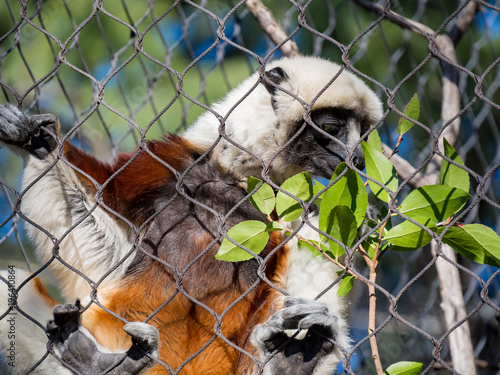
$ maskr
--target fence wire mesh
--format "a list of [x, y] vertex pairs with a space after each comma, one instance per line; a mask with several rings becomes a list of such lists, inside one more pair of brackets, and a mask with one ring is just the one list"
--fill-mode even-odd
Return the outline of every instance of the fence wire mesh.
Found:
[[[111, 0], [90, 2], [5, 0], [0, 6], [0, 71], [1, 103], [13, 103], [29, 113], [53, 113], [59, 117], [64, 137], [100, 160], [115, 160], [119, 152], [133, 150], [147, 139], [157, 139], [168, 133], [180, 133], [208, 108], [267, 61], [281, 56], [284, 50], [263, 29], [245, 1], [148, 1]], [[500, 1], [450, 1], [444, 2], [412, 1], [296, 1], [274, 0], [265, 3], [288, 37], [296, 43], [301, 54], [319, 56], [335, 61], [364, 78], [384, 103], [384, 118], [377, 128], [385, 144], [393, 149], [398, 139], [396, 127], [406, 105], [415, 92], [420, 99], [421, 111], [419, 122], [404, 139], [397, 156], [411, 164], [402, 175], [402, 197], [409, 186], [417, 187], [425, 176], [418, 175], [410, 181], [411, 173], [431, 171], [437, 137], [459, 120], [459, 131], [455, 135], [455, 146], [470, 174], [472, 198], [459, 218], [464, 223], [482, 223], [500, 233]], [[415, 252], [388, 252], [380, 264], [377, 280], [377, 336], [380, 356], [385, 367], [397, 361], [407, 360], [423, 362], [425, 374], [456, 373], [450, 352], [450, 334], [458, 327], [447, 328], [442, 306], [446, 302], [441, 293], [436, 263], [441, 257], [459, 273], [467, 316], [456, 325], [469, 324], [477, 374], [500, 374], [500, 276], [497, 268], [476, 263], [460, 256], [454, 261], [429, 245]], [[23, 225], [38, 226], [23, 214], [20, 207], [24, 193], [19, 187], [22, 164], [6, 147], [0, 153], [0, 256], [2, 269], [10, 265], [34, 271], [46, 283], [51, 283], [45, 264], [38, 263], [24, 231]], [[353, 346], [338, 373], [375, 374], [368, 332], [368, 289], [360, 282], [350, 294], [349, 325]], [[460, 104], [457, 111], [443, 119], [443, 105], [450, 95], [442, 89], [457, 74]], [[451, 39], [456, 62], [443, 52], [440, 43], [445, 38]], [[98, 288], [102, 280], [94, 280], [63, 260], [65, 265]], [[182, 367], [210, 345], [214, 337], [184, 359]], [[461, 29], [465, 12], [473, 6], [477, 7], [466, 29]], [[368, 280], [370, 270], [359, 260], [352, 266]], [[171, 374], [183, 370], [160, 362]], [[150, 320], [168, 301], [154, 311], [147, 311]], [[213, 314], [220, 324], [225, 317]], [[11, 371], [6, 362], [0, 371]], [[46, 358], [42, 356], [32, 372]], [[1, 311], [0, 320], [9, 318]], [[39, 322], [40, 329], [45, 329], [45, 322]], [[49, 234], [49, 228], [38, 228]]]

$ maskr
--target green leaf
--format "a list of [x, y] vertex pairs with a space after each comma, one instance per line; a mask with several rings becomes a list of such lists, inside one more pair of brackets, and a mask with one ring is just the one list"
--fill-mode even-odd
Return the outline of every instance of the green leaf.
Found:
[[392, 228], [383, 239], [396, 246], [400, 248], [394, 250], [404, 251], [408, 251], [415, 250], [424, 246], [432, 240], [432, 236], [427, 232], [418, 226], [408, 221], [405, 221], [400, 224]]
[[[329, 214], [326, 225], [325, 232], [347, 246], [352, 246], [357, 234], [357, 226], [356, 219], [349, 207], [340, 204], [332, 209]], [[344, 252], [344, 249], [338, 244], [335, 241], [329, 240], [330, 252], [337, 258], [341, 256]]]
[[343, 297], [349, 293], [353, 286], [353, 284], [355, 277], [351, 275], [346, 275], [342, 280], [337, 291], [337, 295], [340, 297]]
[[[356, 219], [357, 227], [361, 226], [368, 206], [368, 195], [361, 177], [353, 170], [349, 170], [340, 179], [323, 194], [319, 214], [319, 228], [326, 232], [326, 226], [328, 218], [332, 209], [337, 206], [342, 205], [349, 207]], [[345, 163], [341, 163], [337, 168], [334, 173], [331, 181], [334, 181], [342, 172], [346, 167]]]
[[266, 229], [267, 232], [275, 231], [279, 231], [284, 230], [284, 227], [279, 222], [275, 221], [272, 221], [267, 224]]
[[368, 144], [370, 144], [374, 149], [378, 151], [383, 152], [382, 142], [381, 141], [378, 131], [375, 129], [373, 129], [369, 136]]
[[[293, 176], [285, 181], [280, 187], [304, 202], [308, 202], [313, 196], [313, 190], [311, 177], [306, 171]], [[279, 191], [276, 197], [276, 208], [278, 216], [285, 221], [292, 221], [300, 217], [303, 210], [298, 201], [292, 197], [280, 191]]]
[[[396, 191], [398, 187], [398, 181], [396, 169], [394, 167], [387, 157], [367, 143], [363, 141], [361, 144], [365, 155], [366, 173], [375, 180], [386, 186], [392, 192]], [[389, 202], [389, 196], [385, 190], [381, 186], [374, 182], [367, 180], [373, 193], [377, 198], [386, 202]]]
[[[313, 190], [313, 194], [316, 195], [326, 187], [318, 181], [316, 180], [314, 180]], [[318, 207], [321, 205], [322, 199], [324, 195], [324, 193], [323, 193], [316, 198], [315, 203]]]
[[[449, 186], [456, 187], [469, 193], [470, 184], [470, 180], [469, 175], [467, 171], [443, 159], [441, 166], [440, 173], [440, 184]], [[464, 164], [461, 158], [453, 147], [444, 137], [443, 142], [445, 156], [446, 156], [457, 163], [463, 166]]]
[[[315, 256], [320, 256], [322, 255], [320, 251], [319, 251], [313, 246], [309, 243], [303, 240], [298, 240], [298, 248], [303, 250], [307, 250], [311, 252]], [[316, 241], [308, 240], [312, 243], [316, 244]]]
[[[240, 223], [232, 227], [226, 234], [233, 239], [233, 240], [249, 249], [258, 255], [266, 246], [269, 239], [269, 234], [266, 230], [266, 224], [260, 221], [249, 220]], [[227, 238], [224, 238], [218, 252], [215, 257], [220, 260], [234, 262], [248, 260], [253, 258], [253, 256], [243, 249], [229, 241]]]
[[420, 223], [429, 227], [434, 226], [438, 223], [444, 221], [459, 211], [470, 197], [470, 194], [460, 189], [448, 186], [438, 185], [428, 185], [413, 190], [405, 199], [399, 208], [400, 212]]
[[[378, 238], [378, 234], [371, 235], [365, 239], [365, 240], [362, 244], [363, 250], [364, 248], [370, 258], [371, 259], [373, 259], [375, 252], [375, 250], [379, 241]], [[379, 246], [379, 250], [383, 250], [384, 245], [380, 245], [382, 246]], [[384, 244], [387, 245], [387, 242]]]
[[[264, 182], [262, 186], [250, 197], [250, 201], [254, 207], [260, 211], [268, 216], [271, 214], [274, 209], [276, 200], [273, 188]], [[253, 191], [262, 181], [258, 179], [253, 177], [249, 177], [247, 183], [247, 192], [249, 193]]]
[[417, 375], [421, 373], [424, 364], [417, 362], [413, 362], [403, 361], [391, 365], [384, 371], [384, 375]]
[[[410, 118], [414, 120], [418, 120], [420, 113], [420, 105], [417, 94], [415, 93], [405, 109], [404, 114]], [[403, 117], [401, 117], [398, 124], [398, 134], [402, 135], [411, 129], [415, 124], [411, 121], [410, 121]]]
[[481, 264], [488, 264], [496, 267], [500, 267], [500, 237], [489, 227], [479, 224], [470, 224], [459, 227], [451, 227], [445, 234], [442, 241], [447, 244], [460, 254], [472, 260]]

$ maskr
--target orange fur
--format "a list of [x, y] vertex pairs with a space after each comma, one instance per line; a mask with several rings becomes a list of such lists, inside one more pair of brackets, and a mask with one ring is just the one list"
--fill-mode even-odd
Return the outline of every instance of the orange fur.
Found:
[[[234, 287], [209, 296], [201, 301], [207, 308], [193, 302], [175, 287], [175, 281], [165, 273], [161, 264], [156, 261], [151, 268], [139, 278], [125, 281], [121, 288], [114, 291], [104, 306], [129, 321], [146, 321], [149, 315], [171, 298], [165, 306], [152, 316], [148, 323], [158, 328], [160, 332], [159, 360], [176, 370], [183, 366], [179, 374], [241, 374], [252, 367], [252, 360], [246, 355], [235, 349], [214, 333], [215, 319], [209, 309], [222, 316], [221, 335], [238, 347], [243, 348], [255, 356], [255, 352], [248, 339], [254, 326], [267, 320], [277, 309], [276, 301], [281, 294], [262, 281], [244, 298], [228, 310], [229, 305], [246, 291]], [[130, 345], [130, 339], [122, 329], [124, 323], [96, 305], [93, 306], [83, 314], [82, 323], [101, 344], [113, 350], [126, 350]], [[276, 273], [286, 267], [288, 248], [284, 245], [272, 258], [266, 268], [266, 277], [279, 288], [283, 287]], [[281, 235], [277, 232], [272, 232], [269, 248], [275, 248], [281, 241]], [[166, 374], [167, 370], [162, 365], [158, 365], [148, 371], [148, 375]], [[183, 365], [187, 360], [205, 345], [203, 351]]]
[[130, 337], [122, 328], [125, 323], [120, 320], [101, 308], [97, 305], [93, 304], [89, 309], [84, 312], [81, 319], [81, 323], [96, 339], [100, 344], [112, 350], [121, 351], [125, 351], [131, 346], [131, 341]]
[[54, 307], [58, 303], [55, 299], [50, 296], [46, 288], [43, 284], [38, 277], [36, 277], [32, 279], [33, 285], [38, 294], [40, 295], [48, 306]]

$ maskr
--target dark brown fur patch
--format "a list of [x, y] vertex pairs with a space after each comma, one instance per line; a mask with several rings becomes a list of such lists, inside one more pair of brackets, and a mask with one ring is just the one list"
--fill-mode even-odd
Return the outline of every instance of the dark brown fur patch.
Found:
[[[267, 222], [266, 216], [257, 211], [246, 198], [247, 193], [235, 178], [226, 174], [208, 158], [199, 159], [199, 153], [185, 140], [177, 136], [169, 136], [164, 142], [148, 142], [147, 147], [154, 157], [144, 150], [134, 153], [120, 155], [113, 165], [104, 164], [71, 147], [65, 148], [65, 156], [75, 165], [103, 184], [114, 173], [123, 167], [104, 188], [103, 199], [105, 203], [122, 215], [138, 224], [150, 219], [133, 261], [120, 285], [100, 292], [103, 305], [127, 321], [145, 321], [157, 327], [160, 333], [159, 359], [175, 370], [182, 368], [181, 374], [241, 374], [254, 366], [252, 360], [231, 345], [238, 346], [255, 355], [249, 339], [254, 326], [267, 320], [277, 309], [280, 292], [270, 285], [283, 289], [283, 274], [287, 268], [288, 246], [280, 246], [282, 239], [280, 232], [271, 232], [267, 248], [259, 255], [264, 259], [277, 247], [265, 264], [265, 281], [258, 276], [259, 262], [254, 259], [237, 263], [220, 261], [215, 258], [222, 239], [220, 233], [245, 220], [256, 220]], [[103, 346], [118, 350], [127, 349], [131, 341], [122, 329], [124, 322], [93, 304], [83, 315], [83, 323]], [[167, 374], [166, 370], [156, 365], [148, 374]], [[96, 190], [82, 174], [82, 183], [95, 194]], [[171, 168], [182, 174], [180, 182]]]

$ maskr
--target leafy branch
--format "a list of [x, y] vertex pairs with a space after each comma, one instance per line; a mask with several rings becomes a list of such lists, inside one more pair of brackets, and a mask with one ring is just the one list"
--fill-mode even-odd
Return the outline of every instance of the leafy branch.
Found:
[[[300, 248], [304, 251], [311, 251], [317, 256], [323, 256], [344, 271], [337, 293], [341, 297], [349, 292], [355, 279], [363, 281], [369, 288], [369, 332], [372, 351], [378, 374], [414, 374], [421, 364], [401, 362], [390, 367], [383, 372], [377, 348], [375, 319], [376, 305], [375, 287], [378, 267], [383, 254], [388, 251], [410, 252], [425, 246], [433, 239], [440, 239], [460, 254], [478, 263], [500, 266], [500, 237], [491, 228], [478, 224], [462, 225], [455, 219], [471, 197], [469, 176], [459, 155], [449, 142], [443, 141], [445, 160], [441, 163], [439, 184], [421, 186], [411, 192], [396, 206], [399, 183], [396, 170], [390, 159], [382, 153], [382, 146], [376, 130], [372, 130], [368, 143], [361, 142], [365, 154], [367, 186], [360, 175], [343, 163], [338, 166], [326, 187], [313, 180], [307, 172], [300, 173], [286, 180], [277, 191], [264, 182], [251, 176], [248, 180], [249, 198], [254, 207], [268, 217], [268, 223], [253, 220], [239, 223], [228, 231], [216, 257], [221, 260], [236, 262], [250, 259], [264, 250], [270, 238], [269, 233], [278, 230], [296, 237]], [[305, 238], [290, 229], [290, 223], [306, 214], [305, 209], [313, 203], [319, 207], [318, 227], [319, 233], [318, 238]], [[356, 249], [362, 256], [370, 270], [368, 282], [346, 265], [343, 260], [346, 249], [352, 249], [357, 238], [364, 238], [362, 244]], [[411, 129], [411, 122], [418, 119], [419, 107], [418, 100], [415, 96], [407, 107], [398, 127], [401, 142], [405, 133]], [[374, 217], [367, 217], [368, 203], [368, 186], [381, 212]], [[393, 226], [392, 221], [396, 217], [400, 222]], [[360, 232], [367, 233], [359, 237]]]

